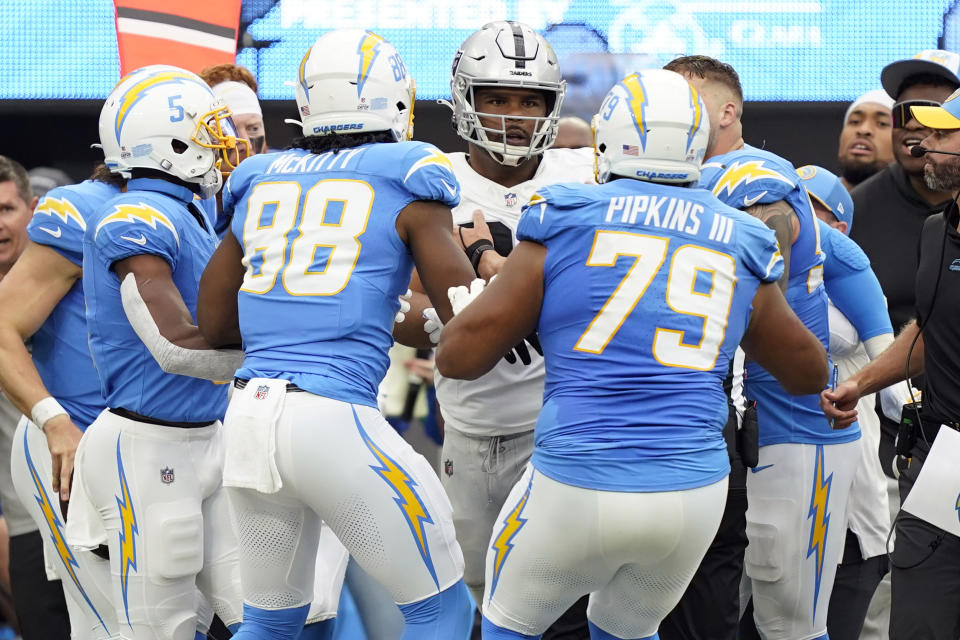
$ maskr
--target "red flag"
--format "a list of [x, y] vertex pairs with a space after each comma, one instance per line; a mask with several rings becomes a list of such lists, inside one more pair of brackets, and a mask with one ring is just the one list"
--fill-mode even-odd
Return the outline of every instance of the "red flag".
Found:
[[241, 0], [167, 0], [162, 5], [154, 0], [115, 0], [116, 22], [122, 76], [139, 67], [151, 64], [170, 64], [196, 72], [208, 66], [234, 62], [241, 4]]

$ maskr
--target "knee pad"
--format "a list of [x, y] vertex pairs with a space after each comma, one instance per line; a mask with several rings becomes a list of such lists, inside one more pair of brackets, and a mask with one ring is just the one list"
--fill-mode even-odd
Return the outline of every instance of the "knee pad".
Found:
[[782, 578], [786, 559], [797, 553], [797, 544], [801, 531], [792, 531], [787, 523], [794, 519], [791, 514], [799, 507], [793, 500], [765, 498], [752, 498], [747, 517], [746, 531], [749, 542], [745, 552], [744, 563], [747, 574], [751, 579], [766, 582], [776, 582]]
[[149, 574], [151, 579], [172, 580], [196, 575], [203, 568], [203, 522], [198, 502], [192, 500], [180, 500], [147, 506], [145, 517], [145, 529], [150, 532], [145, 549], [149, 558]]

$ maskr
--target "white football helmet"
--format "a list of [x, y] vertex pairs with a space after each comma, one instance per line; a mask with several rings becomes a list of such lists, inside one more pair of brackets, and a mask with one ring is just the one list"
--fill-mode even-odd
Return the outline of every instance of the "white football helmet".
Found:
[[235, 127], [229, 122], [230, 112], [201, 78], [186, 70], [166, 65], [155, 65], [131, 73], [120, 81], [108, 97], [101, 111], [99, 130], [106, 165], [113, 171], [129, 178], [133, 169], [140, 168], [159, 170], [187, 182], [200, 185], [201, 197], [208, 198], [218, 191], [222, 182], [219, 166], [230, 150], [236, 148]]
[[300, 64], [296, 86], [296, 100], [302, 121], [286, 120], [301, 125], [304, 136], [324, 135], [329, 133], [390, 132], [396, 141], [409, 140], [413, 134], [413, 111], [415, 96], [415, 85], [396, 49], [381, 37], [369, 31], [354, 29], [336, 29], [322, 35], [305, 54]]
[[[451, 90], [454, 126], [461, 137], [484, 148], [501, 164], [515, 166], [529, 157], [542, 153], [553, 144], [557, 134], [557, 124], [567, 84], [562, 79], [556, 55], [547, 40], [523, 23], [510, 21], [490, 22], [467, 38], [456, 54], [452, 67]], [[508, 116], [513, 120], [536, 120], [536, 125], [529, 144], [524, 146], [510, 145], [506, 142], [506, 116], [479, 112], [475, 108], [474, 90], [483, 87], [534, 89], [544, 93], [547, 104], [546, 117]]]
[[698, 180], [709, 137], [709, 120], [706, 108], [697, 91], [678, 73], [661, 69], [646, 69], [628, 76], [609, 91], [593, 121], [597, 182], [605, 183], [614, 175], [662, 183], [692, 183]]

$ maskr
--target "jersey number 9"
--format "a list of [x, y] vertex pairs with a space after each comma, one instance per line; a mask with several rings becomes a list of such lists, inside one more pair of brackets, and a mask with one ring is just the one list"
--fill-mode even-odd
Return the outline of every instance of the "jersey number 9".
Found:
[[301, 187], [298, 182], [267, 182], [256, 184], [249, 198], [242, 239], [244, 253], [243, 264], [246, 270], [241, 290], [257, 294], [264, 294], [272, 290], [279, 277], [286, 292], [295, 296], [328, 296], [337, 294], [345, 288], [356, 265], [361, 248], [358, 238], [364, 233], [370, 214], [374, 196], [373, 188], [367, 182], [345, 179], [320, 180], [306, 192], [300, 207]]
[[[714, 366], [724, 339], [735, 282], [735, 261], [730, 255], [687, 243], [674, 251], [667, 273], [665, 295], [667, 306], [678, 314], [702, 318], [703, 325], [699, 345], [684, 344], [684, 331], [659, 327], [655, 331], [652, 347], [653, 356], [663, 365], [710, 371]], [[590, 267], [613, 267], [621, 256], [633, 257], [634, 261], [627, 273], [576, 343], [573, 350], [601, 354], [644, 295], [665, 261], [669, 243], [668, 238], [627, 232], [598, 230], [586, 264]], [[700, 274], [709, 274], [712, 283], [708, 292], [700, 293], [694, 289]]]

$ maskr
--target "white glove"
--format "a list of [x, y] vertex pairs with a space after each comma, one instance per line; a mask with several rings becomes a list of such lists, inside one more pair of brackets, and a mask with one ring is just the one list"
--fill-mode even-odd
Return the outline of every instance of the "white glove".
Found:
[[431, 307], [424, 310], [422, 314], [425, 320], [426, 320], [423, 326], [425, 332], [428, 333], [430, 341], [434, 344], [438, 344], [440, 339], [443, 327], [444, 326], [442, 322], [439, 318], [435, 308]]
[[411, 307], [410, 302], [410, 297], [412, 296], [412, 292], [409, 288], [406, 293], [399, 296], [400, 307], [395, 316], [395, 324], [401, 324], [405, 319], [405, 314], [410, 311]]
[[448, 289], [448, 297], [451, 303], [454, 315], [458, 314], [469, 304], [481, 294], [486, 284], [483, 279], [477, 278], [470, 283], [469, 289], [465, 286], [452, 287]]

